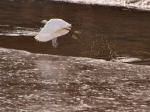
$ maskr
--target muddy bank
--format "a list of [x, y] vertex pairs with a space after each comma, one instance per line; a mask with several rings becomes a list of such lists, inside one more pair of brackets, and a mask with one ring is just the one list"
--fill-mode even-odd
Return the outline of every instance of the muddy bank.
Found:
[[57, 1], [68, 2], [72, 3], [85, 4], [99, 5], [114, 6], [118, 6], [130, 8], [142, 10], [150, 10], [150, 1], [148, 0], [51, 0], [53, 1]]
[[1, 105], [0, 111], [5, 112], [20, 112], [24, 111], [31, 112], [83, 112], [94, 112], [107, 111], [111, 112], [126, 111], [131, 111], [142, 112], [149, 111], [150, 103], [150, 66], [143, 66], [126, 64], [109, 62], [108, 61], [92, 59], [88, 58], [79, 58], [58, 56], [35, 54], [23, 51], [12, 50], [0, 48], [0, 107]]
[[81, 4], [96, 5], [112, 6], [123, 7], [135, 9], [142, 10], [148, 10], [149, 12], [150, 8], [150, 1], [148, 0], [40, 0], [42, 1], [38, 0], [9, 0], [7, 1], [14, 2], [21, 2], [19, 1], [24, 2], [33, 3], [38, 1], [42, 2], [44, 1], [48, 1], [63, 2], [74, 3]]

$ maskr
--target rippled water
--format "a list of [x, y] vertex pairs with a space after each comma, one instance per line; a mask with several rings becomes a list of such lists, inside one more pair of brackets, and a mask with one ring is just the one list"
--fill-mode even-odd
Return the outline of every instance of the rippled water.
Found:
[[38, 54], [31, 53], [23, 51], [13, 50], [6, 49], [0, 48], [0, 112], [149, 112], [150, 103], [150, 66], [143, 66], [119, 63], [114, 63], [98, 59], [81, 58], [62, 56], [57, 56]]
[[[55, 54], [60, 55], [88, 57], [97, 58], [101, 58], [109, 60], [116, 59], [117, 57], [134, 58], [142, 61], [139, 63], [150, 64], [150, 31], [149, 33], [150, 25], [150, 12], [138, 12], [134, 10], [124, 10], [124, 8], [117, 8], [87, 5], [80, 5], [74, 4], [53, 2], [46, 0], [25, 0], [17, 0], [13, 1], [5, 0], [1, 0], [0, 3], [0, 47], [20, 49], [32, 52], [41, 53]], [[76, 39], [72, 38], [72, 34], [71, 33], [58, 39], [59, 45], [56, 49], [51, 46], [51, 42], [43, 43], [36, 42], [33, 38], [43, 25], [39, 22], [44, 19], [49, 19], [51, 18], [61, 18], [67, 21], [73, 25], [73, 30], [78, 32]]]

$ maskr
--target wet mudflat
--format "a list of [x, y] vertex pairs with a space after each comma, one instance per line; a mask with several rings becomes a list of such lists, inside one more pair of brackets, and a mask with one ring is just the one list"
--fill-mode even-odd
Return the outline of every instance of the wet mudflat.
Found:
[[[117, 57], [127, 57], [139, 58], [143, 64], [150, 64], [150, 49], [150, 31], [149, 33], [150, 25], [150, 12], [137, 11], [129, 9], [121, 8], [86, 5], [73, 4], [57, 2], [53, 2], [48, 0], [16, 0], [12, 1], [6, 0], [0, 0], [0, 25], [0, 47], [19, 49], [37, 53], [55, 54], [60, 55], [68, 56], [89, 57], [99, 59], [104, 59], [109, 60], [114, 59]], [[51, 46], [51, 42], [43, 43], [39, 43], [34, 40], [32, 33], [34, 32], [38, 32], [43, 25], [40, 22], [45, 19], [50, 19], [53, 18], [60, 18], [65, 20], [73, 25], [72, 32], [76, 31], [78, 32], [77, 39], [73, 38], [71, 33], [58, 39], [59, 46], [56, 50]]]
[[102, 111], [111, 112], [148, 112], [150, 108], [150, 66], [134, 65], [127, 64], [108, 62], [103, 60], [99, 60], [86, 58], [81, 58], [67, 57], [47, 55], [38, 54], [34, 54], [23, 51], [19, 51], [0, 48], [0, 53], [0, 93], [0, 111], [3, 112], [104, 112]]

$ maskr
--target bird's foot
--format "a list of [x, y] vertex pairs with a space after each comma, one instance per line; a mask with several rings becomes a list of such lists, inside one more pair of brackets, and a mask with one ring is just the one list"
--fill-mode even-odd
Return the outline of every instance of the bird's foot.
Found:
[[52, 46], [55, 48], [59, 47], [58, 46], [57, 38], [53, 39], [52, 40]]

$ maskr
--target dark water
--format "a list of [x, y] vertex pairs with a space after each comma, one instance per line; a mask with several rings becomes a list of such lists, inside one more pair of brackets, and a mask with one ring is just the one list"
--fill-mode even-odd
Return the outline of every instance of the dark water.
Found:
[[59, 44], [58, 48], [54, 48], [51, 46], [51, 42], [43, 43], [39, 43], [34, 40], [31, 36], [23, 35], [25, 36], [12, 36], [0, 35], [0, 47], [19, 49], [39, 53], [44, 53], [62, 55], [77, 56], [97, 58], [101, 58], [109, 60], [113, 59], [117, 57], [131, 57], [138, 58], [142, 59], [141, 63], [150, 64], [150, 19], [150, 12], [141, 12], [133, 10], [124, 10], [124, 8], [106, 7], [99, 6], [81, 5], [72, 4], [64, 3], [52, 2], [44, 0], [35, 0], [37, 1], [29, 0], [14, 0], [16, 1], [0, 0], [0, 32], [10, 33], [13, 31], [18, 31], [15, 29], [19, 27], [22, 32], [29, 30], [30, 32], [39, 30], [43, 25], [39, 22], [44, 19], [56, 18], [60, 18], [65, 20], [73, 25], [73, 31], [78, 31], [79, 33], [77, 35], [78, 39], [70, 38], [72, 34], [71, 33], [63, 37], [58, 40]]

